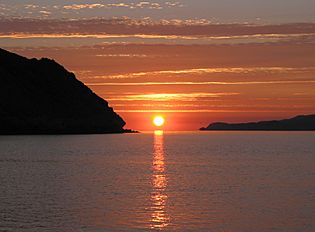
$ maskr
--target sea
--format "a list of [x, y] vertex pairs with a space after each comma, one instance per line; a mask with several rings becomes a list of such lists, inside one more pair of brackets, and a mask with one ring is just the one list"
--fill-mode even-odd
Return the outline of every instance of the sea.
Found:
[[156, 131], [136, 134], [90, 135], [0, 136], [0, 232], [80, 232], [153, 231], [250, 232], [315, 232], [315, 132], [171, 132]]

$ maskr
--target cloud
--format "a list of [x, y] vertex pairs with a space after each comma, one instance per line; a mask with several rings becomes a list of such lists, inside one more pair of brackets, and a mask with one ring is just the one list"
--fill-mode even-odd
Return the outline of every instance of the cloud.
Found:
[[241, 110], [235, 109], [231, 110], [219, 109], [220, 110], [212, 109], [199, 109], [195, 110], [189, 109], [180, 110], [182, 109], [176, 110], [154, 110], [142, 109], [136, 110], [138, 109], [127, 110], [119, 109], [115, 111], [119, 113], [236, 113], [240, 112], [249, 113], [263, 113], [290, 112], [290, 110], [278, 110], [274, 109], [268, 110], [263, 110], [247, 109]]
[[[185, 6], [179, 2], [149, 1], [141, 1], [137, 0], [133, 1], [126, 1], [122, 0], [121, 2], [117, 1], [109, 3], [105, 1], [78, 1], [81, 3], [75, 3], [75, 1], [62, 3], [57, 4], [52, 1], [51, 3], [44, 3], [28, 1], [28, 4], [18, 3], [14, 1], [9, 1], [5, 4], [0, 4], [0, 16], [11, 19], [14, 18], [27, 19], [32, 18], [43, 19], [47, 18], [54, 19], [60, 19], [64, 18], [73, 19], [102, 17], [104, 14], [112, 16], [122, 16], [127, 15], [131, 16], [135, 13], [144, 17], [148, 15], [153, 11], [172, 10], [169, 8], [181, 8]], [[46, 11], [51, 13], [49, 14], [44, 14], [40, 11]]]
[[101, 4], [71, 4], [73, 5], [69, 5], [63, 6], [63, 9], [70, 10], [77, 10], [86, 9], [103, 8], [108, 8], [107, 5]]
[[184, 4], [183, 4], [179, 2], [165, 2], [165, 5], [169, 7], [184, 7]]
[[141, 9], [150, 9], [161, 10], [165, 7], [171, 8], [178, 7], [183, 7], [183, 5], [178, 2], [167, 2], [163, 4], [162, 4], [155, 2], [141, 1], [143, 2], [133, 3], [127, 3], [125, 2], [115, 3], [99, 4], [101, 3], [87, 4], [76, 4], [66, 5], [62, 7], [63, 9], [68, 10], [76, 10], [91, 9], [104, 8], [108, 9], [117, 8]]
[[274, 80], [270, 81], [249, 81], [227, 82], [212, 81], [206, 82], [192, 82], [194, 81], [188, 82], [136, 82], [122, 82], [124, 83], [116, 82], [104, 82], [90, 83], [86, 83], [86, 85], [93, 86], [142, 86], [163, 85], [192, 85], [190, 86], [199, 85], [264, 85], [285, 84], [314, 84], [315, 80], [291, 80], [289, 81], [285, 80], [283, 81]]
[[[188, 19], [184, 20], [180, 19], [161, 20], [155, 21], [150, 18], [134, 19], [123, 17], [121, 18], [104, 19], [100, 18], [81, 20], [72, 20], [66, 19], [62, 20], [34, 19], [0, 19], [1, 34], [20, 33], [26, 33], [33, 34], [37, 33], [44, 34], [82, 34], [131, 35], [141, 35], [180, 36], [184, 36], [193, 38], [200, 37], [218, 38], [223, 39], [232, 37], [239, 38], [268, 37], [275, 37], [280, 38], [288, 35], [295, 36], [315, 35], [315, 23], [286, 24], [280, 25], [259, 25], [237, 24], [211, 24], [211, 22], [205, 19]], [[79, 9], [82, 7], [101, 7], [104, 5], [98, 4], [90, 5], [73, 5], [74, 8]], [[41, 11], [49, 12], [48, 8], [45, 10], [41, 9]]]
[[[227, 74], [231, 73], [236, 74], [261, 73], [275, 74], [278, 73], [301, 73], [305, 71], [313, 70], [309, 68], [301, 68], [279, 67], [229, 67], [227, 68], [196, 68], [192, 69], [172, 70], [166, 70], [146, 72], [142, 72], [123, 74], [116, 75], [100, 76], [95, 76], [92, 78], [99, 79], [131, 79], [149, 76], [151, 77], [165, 75], [173, 76], [176, 75], [183, 77], [183, 75], [199, 75], [206, 74], [223, 73]], [[208, 82], [214, 84], [226, 83], [224, 82]]]
[[239, 93], [211, 93], [206, 92], [202, 93], [165, 93], [143, 94], [131, 94], [124, 96], [122, 96], [111, 98], [112, 97], [106, 98], [110, 101], [155, 101], [159, 102], [176, 101], [191, 101], [202, 100], [202, 99], [206, 100], [210, 98], [217, 98], [227, 96], [232, 96], [239, 95]]
[[[225, 24], [211, 24], [209, 21], [201, 19], [191, 20], [181, 20], [177, 19], [153, 21], [151, 18], [135, 19], [125, 18], [77, 20], [25, 19], [0, 19], [0, 37], [4, 39], [34, 39], [99, 39], [98, 43], [111, 42], [132, 42], [163, 43], [173, 43], [173, 41], [178, 44], [234, 44], [257, 43], [276, 43], [281, 42], [286, 43], [290, 42], [297, 43], [314, 43], [315, 39], [315, 23], [272, 25]], [[91, 4], [87, 5], [72, 5], [77, 9], [84, 7], [103, 7], [99, 4]], [[41, 17], [49, 17], [52, 13], [48, 10], [40, 9]], [[141, 6], [147, 5], [142, 2]]]
[[46, 15], [50, 15], [51, 13], [52, 12], [41, 10], [43, 11], [39, 11], [39, 13]]
[[28, 4], [24, 6], [26, 10], [27, 9], [38, 9], [41, 7], [39, 5], [29, 4]]

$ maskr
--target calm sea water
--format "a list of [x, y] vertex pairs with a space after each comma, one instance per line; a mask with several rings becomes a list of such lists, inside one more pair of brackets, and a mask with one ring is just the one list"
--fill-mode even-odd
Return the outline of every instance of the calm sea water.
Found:
[[315, 232], [315, 132], [197, 132], [165, 133], [157, 132], [153, 133], [117, 135], [37, 136], [0, 136], [0, 231], [37, 232], [74, 232], [86, 231], [90, 232], [113, 231], [200, 231], [267, 232], [271, 231], [284, 232]]

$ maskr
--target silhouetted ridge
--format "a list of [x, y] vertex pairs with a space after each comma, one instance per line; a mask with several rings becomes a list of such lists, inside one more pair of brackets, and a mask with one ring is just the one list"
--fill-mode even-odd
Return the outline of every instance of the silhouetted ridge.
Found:
[[200, 130], [251, 130], [274, 131], [314, 131], [315, 129], [315, 115], [302, 115], [289, 119], [280, 120], [266, 121], [244, 123], [232, 124], [219, 122], [210, 124], [209, 126], [205, 128], [201, 128]]
[[80, 81], [76, 79], [75, 75], [69, 72], [63, 67], [53, 60], [45, 58], [39, 59], [29, 59], [7, 51], [0, 48], [0, 134], [48, 134], [89, 133], [115, 133], [124, 132], [123, 128], [125, 124], [122, 118], [118, 115], [109, 107], [107, 102], [99, 97]]

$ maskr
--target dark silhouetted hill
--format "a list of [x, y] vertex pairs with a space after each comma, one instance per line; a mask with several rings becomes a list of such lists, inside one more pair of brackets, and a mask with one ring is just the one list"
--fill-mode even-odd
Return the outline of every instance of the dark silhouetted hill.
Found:
[[107, 102], [93, 93], [90, 89], [77, 79], [74, 74], [69, 72], [63, 67], [54, 61], [46, 58], [40, 59], [29, 59], [0, 49], [0, 134], [74, 134], [97, 133], [117, 133], [124, 132], [123, 128], [125, 124], [122, 118], [109, 107]]
[[210, 124], [207, 128], [202, 128], [199, 130], [246, 130], [253, 131], [251, 130], [258, 131], [315, 131], [315, 115], [302, 115], [289, 119], [280, 120], [266, 121], [244, 123], [232, 124], [219, 122]]

